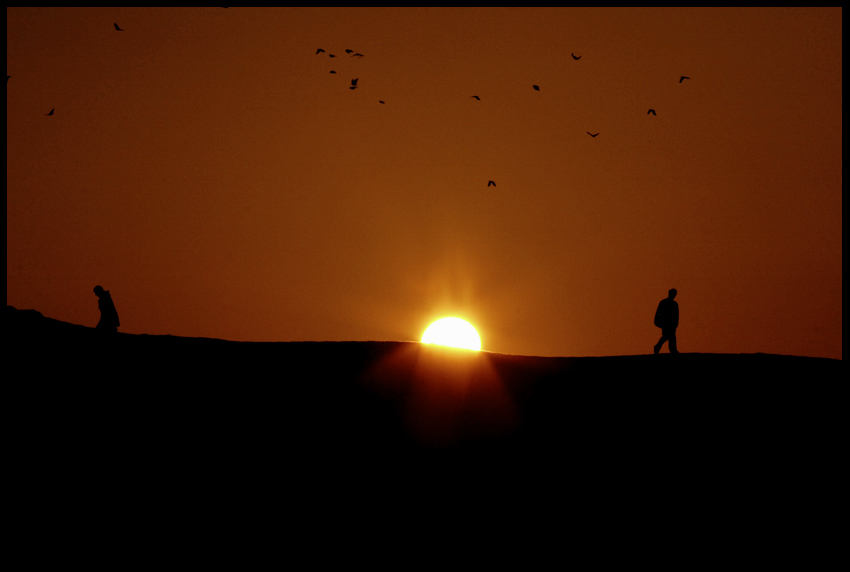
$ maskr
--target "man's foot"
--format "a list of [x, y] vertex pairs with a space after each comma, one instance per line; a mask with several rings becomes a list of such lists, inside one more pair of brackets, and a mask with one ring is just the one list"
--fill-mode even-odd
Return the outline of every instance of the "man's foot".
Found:
[[658, 354], [660, 350], [660, 348], [659, 346], [655, 346], [653, 347], [654, 351], [654, 354]]

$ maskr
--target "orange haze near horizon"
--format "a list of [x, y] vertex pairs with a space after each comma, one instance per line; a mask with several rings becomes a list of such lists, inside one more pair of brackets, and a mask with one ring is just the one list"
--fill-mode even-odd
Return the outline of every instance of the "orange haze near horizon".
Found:
[[670, 288], [678, 289], [680, 351], [842, 357], [842, 14], [841, 8], [617, 9], [235, 8], [7, 8], [7, 253], [7, 304], [65, 321], [94, 326], [99, 319], [94, 285], [110, 290], [121, 319], [120, 331], [252, 341], [415, 340], [439, 317], [458, 316], [475, 325], [490, 352], [548, 356], [649, 354], [661, 332], [651, 324], [656, 306]]

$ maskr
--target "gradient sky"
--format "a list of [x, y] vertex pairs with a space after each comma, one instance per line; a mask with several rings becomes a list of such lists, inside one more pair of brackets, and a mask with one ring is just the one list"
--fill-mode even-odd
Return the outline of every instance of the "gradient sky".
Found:
[[657, 303], [675, 286], [680, 307], [679, 348], [682, 352], [771, 353], [842, 358], [842, 10], [836, 9], [487, 9], [7, 8], [7, 253], [7, 304], [65, 321], [93, 326], [99, 320], [95, 284], [111, 291], [125, 332], [262, 341], [418, 340], [430, 322], [445, 316], [463, 317], [477, 327], [484, 350], [523, 355], [582, 356], [650, 353], [661, 332], [651, 324]]

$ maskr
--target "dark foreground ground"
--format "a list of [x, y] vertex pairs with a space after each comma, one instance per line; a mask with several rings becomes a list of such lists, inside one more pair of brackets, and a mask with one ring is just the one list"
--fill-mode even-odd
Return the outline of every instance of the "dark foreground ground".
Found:
[[355, 498], [367, 503], [386, 492], [403, 504], [441, 487], [462, 498], [487, 489], [497, 504], [510, 491], [546, 503], [599, 506], [598, 512], [640, 504], [673, 527], [683, 518], [679, 511], [709, 515], [735, 505], [736, 518], [756, 518], [760, 523], [800, 521], [823, 509], [846, 450], [841, 431], [844, 409], [842, 361], [775, 355], [670, 354], [587, 358], [538, 358], [456, 350], [405, 342], [335, 342], [245, 343], [218, 340], [122, 334], [106, 339], [90, 328], [60, 322], [9, 307], [6, 313], [6, 386], [11, 388], [12, 444], [22, 452], [24, 473], [61, 499], [126, 498], [129, 491], [138, 507], [180, 497], [203, 503], [211, 496], [244, 494], [246, 499], [262, 490], [267, 503], [269, 489], [291, 502], [346, 503]]
[[381, 453], [528, 452], [579, 447], [604, 441], [620, 446], [693, 448], [728, 436], [739, 450], [752, 441], [748, 456], [770, 447], [794, 447], [800, 440], [836, 429], [826, 412], [833, 408], [843, 368], [840, 360], [759, 354], [696, 354], [569, 358], [528, 357], [459, 350], [410, 342], [314, 342], [256, 343], [190, 338], [122, 334], [103, 338], [94, 329], [45, 318], [40, 313], [6, 307], [7, 359], [15, 365], [9, 379], [34, 402], [21, 402], [45, 427], [61, 423], [63, 433], [80, 433], [97, 440], [167, 439], [170, 445], [203, 434], [208, 436], [191, 447], [224, 446], [231, 440], [242, 439], [241, 448], [273, 442], [286, 449], [333, 450], [335, 454]]

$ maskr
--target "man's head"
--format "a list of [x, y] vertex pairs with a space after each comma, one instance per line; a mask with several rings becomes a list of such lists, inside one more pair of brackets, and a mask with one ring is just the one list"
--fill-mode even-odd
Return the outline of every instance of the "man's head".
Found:
[[99, 285], [98, 285], [94, 287], [94, 292], [98, 297], [102, 297], [104, 292], [103, 288]]
[[674, 299], [675, 298], [677, 294], [677, 290], [673, 288], [668, 291], [668, 296], [670, 299]]

